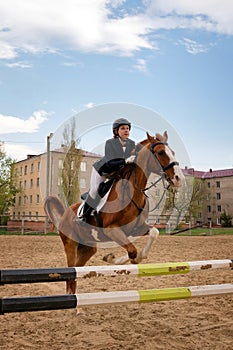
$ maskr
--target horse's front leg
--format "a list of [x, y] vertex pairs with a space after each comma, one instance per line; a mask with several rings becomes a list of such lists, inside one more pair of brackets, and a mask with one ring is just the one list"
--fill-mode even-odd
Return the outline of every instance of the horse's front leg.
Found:
[[159, 232], [157, 228], [153, 226], [154, 227], [151, 227], [145, 224], [145, 226], [141, 226], [141, 231], [140, 229], [137, 233], [138, 236], [142, 236], [148, 233], [148, 238], [145, 245], [142, 249], [137, 255], [138, 256], [134, 259], [129, 259], [129, 257], [127, 254], [120, 257], [114, 257], [116, 256], [112, 253], [107, 254], [103, 259], [106, 262], [110, 264], [119, 265], [125, 264], [130, 261], [131, 263], [136, 264], [140, 263], [143, 259], [147, 259], [148, 255], [149, 252], [154, 241], [158, 238], [159, 234]]
[[137, 256], [137, 250], [135, 246], [133, 245], [125, 234], [124, 231], [119, 228], [120, 227], [109, 227], [104, 229], [104, 234], [109, 237], [112, 241], [114, 241], [125, 249], [127, 250], [129, 260], [130, 259], [135, 259]]
[[147, 240], [145, 245], [142, 250], [138, 253], [137, 257], [132, 261], [130, 262], [138, 264], [139, 263], [144, 259], [147, 259], [148, 255], [149, 252], [154, 241], [158, 238], [159, 234], [159, 232], [157, 228], [153, 226], [154, 227], [150, 228], [148, 235], [148, 240]]

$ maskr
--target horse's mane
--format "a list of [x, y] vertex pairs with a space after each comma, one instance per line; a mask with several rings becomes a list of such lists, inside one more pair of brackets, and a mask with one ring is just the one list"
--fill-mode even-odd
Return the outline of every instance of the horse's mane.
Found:
[[[136, 144], [136, 150], [137, 152], [141, 150], [144, 146], [147, 146], [149, 142], [148, 138], [145, 139], [141, 141]], [[155, 142], [158, 141], [162, 141], [160, 142], [164, 141], [164, 137], [161, 134], [157, 133], [156, 134], [154, 138]]]

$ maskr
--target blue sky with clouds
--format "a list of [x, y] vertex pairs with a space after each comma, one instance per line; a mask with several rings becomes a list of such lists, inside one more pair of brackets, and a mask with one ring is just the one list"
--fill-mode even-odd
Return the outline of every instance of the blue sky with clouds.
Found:
[[[229, 168], [233, 167], [233, 42], [233, 2], [229, 0], [148, 0], [141, 1], [107, 0], [49, 0], [9, 0], [0, 2], [0, 141], [4, 141], [7, 153], [19, 160], [25, 158], [27, 154], [37, 154], [45, 151], [47, 134], [55, 131], [65, 121], [83, 109], [102, 104], [116, 102], [136, 104], [156, 111], [172, 125], [183, 141], [190, 158], [191, 165], [200, 170]], [[164, 132], [156, 124], [154, 132]], [[103, 135], [103, 139], [111, 137], [110, 129], [108, 135]]]

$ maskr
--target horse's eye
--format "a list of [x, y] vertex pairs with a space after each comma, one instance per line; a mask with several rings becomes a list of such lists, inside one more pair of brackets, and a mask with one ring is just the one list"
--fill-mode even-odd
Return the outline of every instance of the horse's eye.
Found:
[[160, 150], [159, 152], [158, 150], [158, 155], [161, 156], [165, 155], [164, 154], [164, 150]]

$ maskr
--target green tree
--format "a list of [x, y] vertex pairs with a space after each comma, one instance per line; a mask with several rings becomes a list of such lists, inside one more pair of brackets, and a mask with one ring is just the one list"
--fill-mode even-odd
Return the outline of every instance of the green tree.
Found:
[[221, 223], [222, 227], [231, 227], [232, 225], [232, 216], [226, 214], [225, 210], [224, 213], [220, 215]]
[[63, 196], [63, 200], [65, 201], [68, 206], [78, 201], [80, 196], [79, 179], [80, 181], [80, 167], [82, 155], [82, 150], [77, 147], [79, 140], [75, 141], [75, 121], [74, 117], [71, 121], [70, 125], [66, 125], [63, 134], [64, 144], [64, 148], [66, 152], [64, 159], [62, 172], [61, 177], [62, 179], [61, 184]]
[[[16, 186], [15, 161], [10, 157], [8, 157], [4, 149], [4, 143], [0, 142], [0, 215], [5, 215], [8, 213], [9, 207], [13, 205], [15, 200], [15, 196], [18, 191], [19, 193], [19, 188], [18, 190]], [[1, 224], [4, 224], [6, 220], [4, 217], [1, 217]]]

